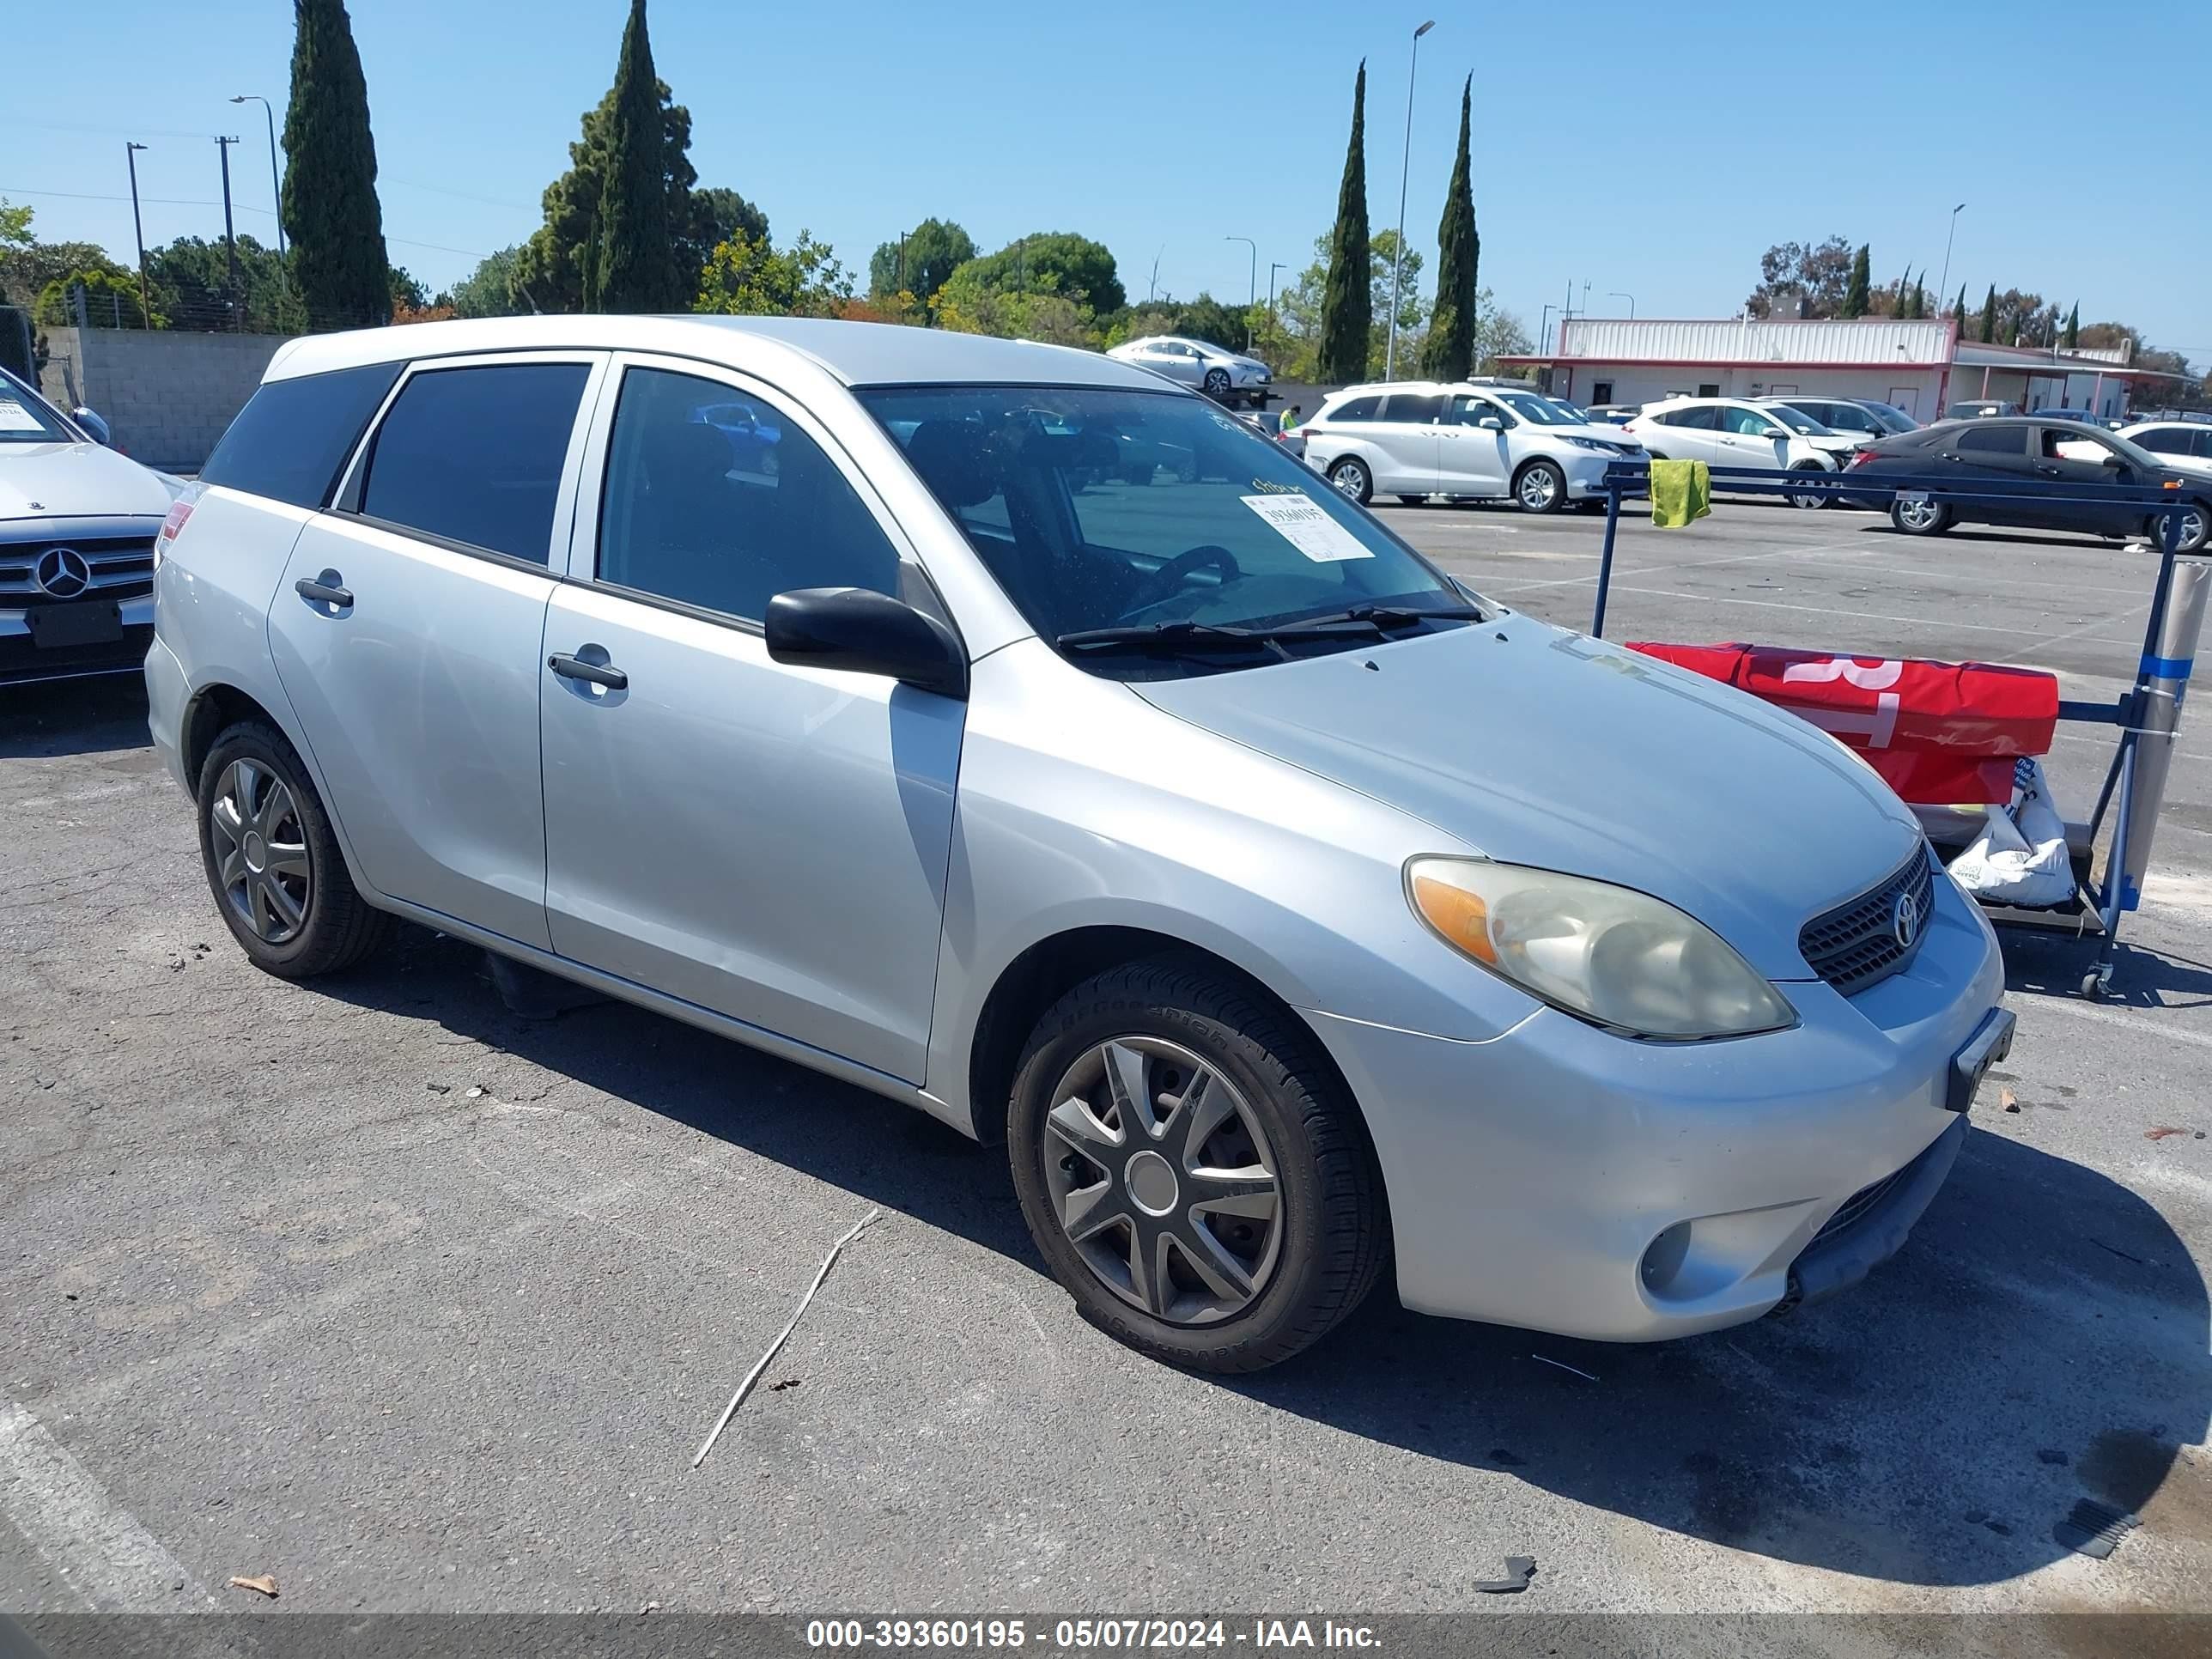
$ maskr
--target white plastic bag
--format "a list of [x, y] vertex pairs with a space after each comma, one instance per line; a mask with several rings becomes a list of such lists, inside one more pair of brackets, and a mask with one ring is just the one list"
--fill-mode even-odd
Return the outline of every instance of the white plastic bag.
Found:
[[2044, 908], [2065, 902], [2076, 891], [2062, 819], [2051, 803], [2047, 780], [2036, 759], [2016, 762], [2013, 797], [2008, 807], [1990, 809], [1984, 833], [1948, 867], [1964, 890], [1983, 901]]

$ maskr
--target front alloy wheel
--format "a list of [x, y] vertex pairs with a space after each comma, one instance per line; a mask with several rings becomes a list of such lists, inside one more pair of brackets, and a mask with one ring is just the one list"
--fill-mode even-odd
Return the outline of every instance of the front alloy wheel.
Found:
[[1346, 458], [1336, 464], [1328, 474], [1335, 488], [1353, 501], [1364, 504], [1370, 500], [1372, 491], [1372, 480], [1364, 464], [1355, 458]]
[[1557, 510], [1565, 497], [1565, 482], [1560, 470], [1551, 462], [1538, 460], [1523, 468], [1516, 483], [1516, 500], [1522, 511], [1533, 514], [1547, 514]]
[[1213, 368], [1206, 372], [1203, 382], [1205, 391], [1208, 396], [1219, 399], [1226, 397], [1231, 388], [1231, 376], [1225, 369]]
[[1230, 1081], [1190, 1051], [1162, 1039], [1131, 1035], [1102, 1042], [1079, 1056], [1053, 1090], [1046, 1181], [1060, 1227], [1090, 1269], [1111, 1292], [1151, 1316], [1181, 1327], [1212, 1324], [1243, 1310], [1261, 1293], [1274, 1270], [1280, 1244], [1280, 1200], [1273, 1152], [1257, 1121]]

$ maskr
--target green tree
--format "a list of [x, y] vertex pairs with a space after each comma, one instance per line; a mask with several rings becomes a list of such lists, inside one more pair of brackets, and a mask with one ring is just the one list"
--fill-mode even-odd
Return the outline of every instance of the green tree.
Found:
[[1430, 328], [1420, 358], [1421, 369], [1431, 379], [1453, 382], [1468, 375], [1476, 349], [1479, 242], [1472, 193], [1470, 158], [1471, 74], [1463, 86], [1462, 114], [1455, 158], [1439, 228], [1439, 261], [1437, 289]]
[[[230, 255], [222, 241], [185, 236], [147, 252], [147, 273], [155, 310], [167, 316], [168, 325], [197, 330], [231, 330], [270, 333], [298, 332], [307, 325], [298, 295], [289, 292], [285, 278], [285, 264], [276, 250], [246, 234], [235, 238], [236, 283], [233, 287]], [[383, 316], [389, 318], [392, 301], [387, 298]]]
[[1811, 246], [1792, 242], [1771, 246], [1760, 258], [1761, 281], [1747, 298], [1745, 305], [1750, 316], [1796, 315], [1802, 308], [1805, 317], [1826, 319], [1838, 315], [1855, 261], [1852, 246], [1840, 235], [1832, 235], [1821, 243]]
[[441, 296], [444, 303], [451, 305], [457, 317], [474, 319], [522, 314], [530, 309], [526, 299], [514, 291], [513, 281], [520, 248], [511, 246], [486, 257], [465, 277]]
[[375, 184], [377, 166], [363, 73], [343, 0], [295, 0], [295, 41], [283, 143], [288, 162], [280, 204], [298, 290], [312, 326], [343, 327], [387, 323], [392, 316], [387, 257]]
[[804, 228], [791, 248], [781, 252], [763, 240], [751, 239], [741, 231], [715, 248], [702, 274], [701, 287], [691, 309], [716, 314], [837, 316], [852, 294], [852, 281], [830, 246], [815, 240]]
[[35, 210], [28, 205], [16, 206], [3, 197], [0, 197], [0, 249], [30, 247], [33, 240], [31, 227]]
[[2070, 351], [2077, 349], [2079, 345], [2080, 331], [2079, 304], [2077, 300], [2071, 307], [2065, 326], [2062, 344], [2063, 349]]
[[678, 268], [687, 287], [696, 289], [696, 276], [703, 270], [716, 247], [742, 233], [750, 240], [765, 243], [772, 240], [767, 214], [733, 189], [720, 186], [690, 189], [691, 169], [683, 153], [689, 142], [689, 114], [680, 107], [663, 113], [682, 116], [682, 146], [677, 149], [667, 174], [674, 246]]
[[902, 240], [891, 239], [878, 245], [870, 260], [869, 294], [872, 300], [890, 300], [902, 291], [925, 301], [939, 291], [957, 268], [978, 256], [976, 247], [967, 232], [957, 222], [930, 217], [921, 222]]
[[1079, 297], [1058, 291], [1052, 276], [1034, 279], [1048, 284], [1042, 288], [1000, 287], [992, 283], [985, 259], [963, 262], [927, 302], [933, 325], [957, 331], [1094, 347], [1103, 343], [1094, 308]]
[[1489, 289], [1479, 289], [1474, 307], [1480, 320], [1477, 328], [1474, 373], [1486, 374], [1499, 373], [1498, 357], [1526, 355], [1533, 349], [1533, 342], [1521, 318], [1496, 306]]
[[1996, 335], [1997, 308], [1996, 292], [1992, 283], [1990, 287], [1981, 313], [1978, 338], [1984, 343], [1994, 343]]
[[[1911, 294], [1908, 314], [1912, 319], [1921, 319], [1926, 316], [1926, 302], [1923, 285], [1922, 278], [1916, 278]], [[1924, 278], [1924, 268], [1921, 276]]]
[[1054, 294], [1098, 315], [1118, 311], [1127, 302], [1113, 255], [1103, 244], [1073, 233], [1056, 232], [1026, 235], [991, 254], [963, 262], [945, 277], [963, 271], [979, 287], [1002, 294]]
[[[79, 289], [82, 293], [84, 321], [88, 326], [137, 329], [149, 325], [142, 311], [140, 290], [135, 276], [115, 266], [96, 266], [64, 274], [50, 282], [38, 296], [33, 320], [42, 327], [76, 325], [78, 320]], [[166, 327], [168, 320], [157, 308], [153, 313], [150, 326]]]
[[1954, 306], [1953, 318], [1959, 337], [1964, 339], [1966, 324], [1966, 288], [1962, 284]]
[[1870, 251], [1869, 244], [1863, 243], [1854, 256], [1848, 284], [1838, 314], [1844, 319], [1864, 318], [1869, 312]]
[[1365, 378], [1373, 313], [1370, 258], [1364, 161], [1364, 59], [1356, 76], [1354, 107], [1321, 308], [1316, 373], [1328, 383], [1347, 383]]
[[613, 87], [598, 230], [601, 250], [594, 262], [593, 310], [608, 313], [654, 313], [678, 309], [684, 274], [677, 270], [663, 153], [665, 131], [647, 23], [645, 0], [632, 0]]
[[429, 306], [431, 297], [423, 284], [403, 266], [394, 265], [390, 267], [388, 285], [392, 306], [396, 310], [402, 307], [419, 311]]
[[1249, 330], [1246, 310], [1220, 301], [1203, 291], [1194, 300], [1175, 306], [1172, 324], [1163, 331], [1200, 340], [1233, 350], [1244, 350]]

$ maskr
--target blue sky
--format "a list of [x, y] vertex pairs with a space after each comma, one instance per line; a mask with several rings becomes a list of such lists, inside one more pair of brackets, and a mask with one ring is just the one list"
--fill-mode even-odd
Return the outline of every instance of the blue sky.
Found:
[[[2171, 0], [2086, 9], [2076, 0], [1862, 0], [1850, 6], [1787, 7], [1765, 0], [1589, 0], [1562, 9], [1511, 4], [1127, 0], [1104, 4], [652, 0], [657, 65], [695, 118], [693, 158], [703, 183], [732, 185], [766, 209], [779, 241], [808, 228], [860, 272], [874, 244], [930, 214], [958, 219], [987, 251], [1030, 230], [1076, 229], [1108, 243], [1134, 297], [1146, 294], [1156, 257], [1162, 292], [1243, 297], [1255, 238], [1263, 295], [1272, 260], [1298, 269], [1334, 213], [1357, 59], [1369, 58], [1368, 180], [1373, 225], [1396, 222], [1410, 33], [1423, 18], [1406, 217], [1413, 246], [1432, 248], [1456, 127], [1459, 82], [1473, 70], [1481, 280], [1533, 328], [1569, 289], [1595, 313], [1685, 317], [1729, 315], [1751, 288], [1768, 244], [1838, 234], [1871, 243], [1877, 281], [1925, 264], [1936, 286], [1950, 207], [1963, 199], [1949, 288], [2020, 285], [2212, 364], [2212, 215], [2207, 212], [2212, 3]], [[125, 138], [141, 139], [140, 188], [148, 198], [219, 199], [216, 131], [245, 137], [232, 156], [240, 229], [269, 238], [273, 224], [261, 110], [225, 101], [234, 91], [268, 95], [283, 108], [292, 39], [287, 0], [201, 0], [183, 27], [173, 3], [36, 7], [35, 60], [71, 73], [15, 76], [0, 108], [0, 194], [35, 206], [42, 235], [96, 240], [129, 260], [130, 213], [125, 197]], [[539, 194], [614, 71], [625, 0], [355, 0], [392, 255], [434, 288], [534, 227]], [[220, 207], [147, 203], [148, 242], [221, 233]]]

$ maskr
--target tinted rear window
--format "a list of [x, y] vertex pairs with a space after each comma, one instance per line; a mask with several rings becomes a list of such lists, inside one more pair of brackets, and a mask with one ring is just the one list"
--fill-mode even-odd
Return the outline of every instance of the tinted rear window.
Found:
[[579, 363], [529, 363], [441, 369], [416, 374], [395, 401], [379, 429], [369, 457], [361, 510], [365, 516], [544, 565], [548, 560], [556, 499], [588, 366]]
[[1354, 398], [1328, 412], [1325, 418], [1331, 422], [1359, 422], [1371, 421], [1376, 418], [1382, 400], [1380, 396], [1364, 396]]
[[258, 388], [227, 430], [199, 474], [205, 482], [313, 509], [323, 507], [338, 473], [371, 416], [404, 365], [386, 363], [268, 382]]
[[1972, 426], [1959, 434], [1954, 447], [1960, 452], [1976, 452], [2023, 456], [2027, 453], [2027, 428], [2013, 425]]

